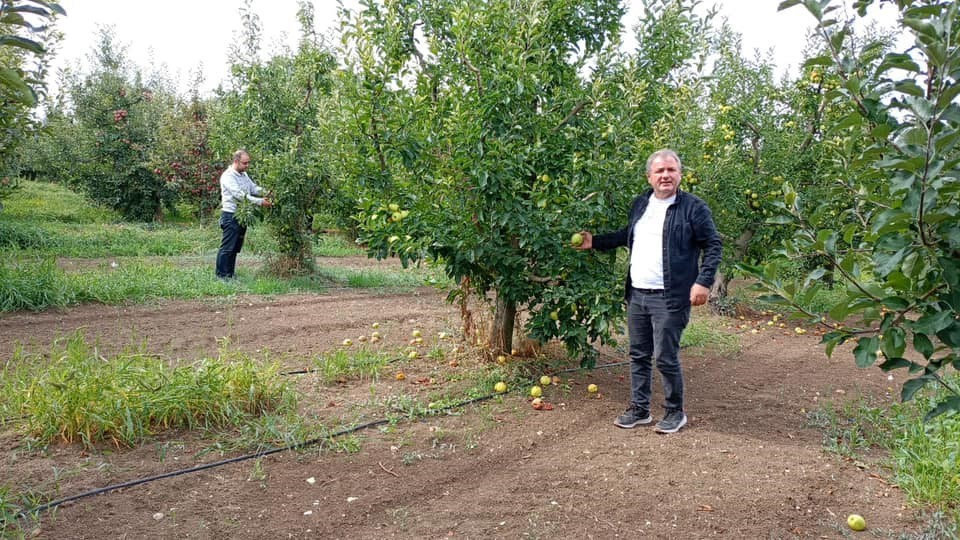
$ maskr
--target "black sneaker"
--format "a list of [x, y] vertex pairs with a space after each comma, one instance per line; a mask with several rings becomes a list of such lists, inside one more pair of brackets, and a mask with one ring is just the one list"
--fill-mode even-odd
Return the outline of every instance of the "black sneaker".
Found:
[[657, 423], [655, 427], [655, 431], [661, 433], [674, 433], [680, 430], [687, 422], [687, 418], [685, 414], [682, 410], [675, 410], [673, 411], [668, 411], [662, 420]]
[[614, 425], [625, 429], [633, 428], [639, 425], [647, 424], [651, 423], [653, 419], [648, 410], [631, 405], [627, 410], [614, 421]]

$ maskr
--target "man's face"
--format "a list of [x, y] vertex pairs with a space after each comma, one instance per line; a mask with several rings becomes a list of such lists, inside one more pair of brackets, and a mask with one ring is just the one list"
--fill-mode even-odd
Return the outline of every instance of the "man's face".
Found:
[[241, 173], [245, 172], [248, 168], [250, 163], [250, 156], [244, 153], [239, 160], [235, 161], [234, 165], [236, 170]]
[[648, 181], [654, 191], [654, 195], [660, 199], [665, 199], [671, 197], [677, 192], [681, 179], [680, 166], [674, 158], [669, 156], [659, 156], [651, 164], [648, 174]]

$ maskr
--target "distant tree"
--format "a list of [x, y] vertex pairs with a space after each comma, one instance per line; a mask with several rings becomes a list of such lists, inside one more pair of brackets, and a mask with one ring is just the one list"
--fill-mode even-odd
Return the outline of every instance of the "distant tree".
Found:
[[129, 68], [124, 51], [116, 43], [112, 32], [105, 28], [100, 35], [100, 41], [93, 55], [94, 65], [91, 73], [76, 83], [70, 92], [77, 121], [93, 142], [76, 168], [81, 182], [91, 198], [121, 212], [127, 220], [148, 221], [161, 219], [165, 208], [172, 210], [178, 193], [150, 166], [158, 135], [160, 115], [156, 108], [166, 108], [174, 100], [167, 94], [145, 85], [138, 70]]

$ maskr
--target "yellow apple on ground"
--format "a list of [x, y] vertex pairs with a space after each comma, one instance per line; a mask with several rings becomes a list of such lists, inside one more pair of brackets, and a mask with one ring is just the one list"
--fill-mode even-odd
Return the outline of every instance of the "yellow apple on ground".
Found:
[[540, 384], [543, 386], [548, 386], [552, 381], [552, 380], [549, 376], [545, 375], [544, 375], [540, 377]]
[[850, 514], [847, 519], [847, 523], [850, 528], [855, 531], [862, 531], [866, 529], [866, 524], [865, 520], [861, 515], [855, 514]]
[[494, 388], [496, 392], [501, 393], [505, 393], [507, 390], [507, 386], [505, 382], [501, 381], [496, 383]]
[[343, 346], [347, 346], [348, 347], [352, 345], [352, 340], [348, 339], [344, 339], [342, 343]]
[[397, 372], [395, 376], [396, 380], [401, 381], [405, 380], [406, 377], [404, 373], [402, 372]]
[[540, 411], [543, 407], [543, 402], [540, 398], [536, 398], [531, 401], [531, 406], [535, 409]]
[[410, 351], [408, 354], [408, 358], [411, 359], [416, 359], [418, 355], [417, 351]]
[[506, 357], [502, 355], [498, 355], [496, 359], [497, 363], [501, 365], [505, 365], [507, 361]]
[[411, 335], [412, 335], [413, 338], [418, 338], [422, 337], [422, 334], [420, 330], [414, 330]]
[[594, 393], [598, 392], [598, 388], [596, 384], [589, 384], [586, 390], [590, 393]]
[[539, 398], [542, 394], [542, 390], [540, 386], [533, 386], [530, 390], [530, 395], [535, 398]]

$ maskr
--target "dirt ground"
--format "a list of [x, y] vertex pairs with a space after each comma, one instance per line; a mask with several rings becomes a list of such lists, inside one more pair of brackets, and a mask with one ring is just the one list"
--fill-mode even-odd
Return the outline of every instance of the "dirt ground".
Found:
[[[750, 332], [754, 322], [715, 318], [716, 324], [741, 337], [742, 351], [730, 354], [694, 349], [684, 351], [689, 425], [676, 435], [658, 435], [649, 426], [624, 431], [611, 423], [625, 406], [630, 384], [626, 365], [589, 371], [558, 371], [565, 387], [547, 386], [546, 397], [554, 410], [533, 411], [521, 389], [438, 416], [359, 431], [360, 451], [348, 452], [313, 447], [207, 469], [73, 501], [44, 514], [33, 535], [50, 539], [157, 538], [842, 538], [856, 536], [844, 524], [849, 513], [862, 513], [870, 527], [863, 537], [893, 538], [922, 526], [876, 458], [855, 462], [824, 452], [821, 432], [809, 426], [808, 414], [825, 400], [842, 401], [863, 395], [878, 403], [894, 400], [900, 385], [878, 369], [859, 370], [848, 353], [826, 359], [814, 334], [796, 335], [788, 328]], [[372, 322], [380, 323], [385, 347], [400, 347], [414, 328], [431, 337], [442, 331], [459, 335], [460, 315], [439, 290], [424, 288], [408, 293], [383, 294], [334, 289], [327, 294], [184, 301], [121, 307], [92, 305], [56, 311], [0, 315], [0, 358], [9, 359], [18, 345], [37, 352], [49, 351], [52, 341], [80, 330], [106, 354], [131, 343], [144, 343], [150, 351], [182, 360], [214, 355], [223, 343], [250, 353], [281, 359], [291, 369], [306, 367], [305, 359], [369, 332]], [[0, 434], [0, 484], [57, 498], [231, 457], [240, 453], [202, 452], [211, 443], [186, 433], [168, 433], [137, 449], [86, 450], [79, 446], [55, 445], [44, 451], [28, 450], [20, 437], [8, 429]], [[457, 367], [426, 358], [402, 364], [407, 380], [389, 378], [328, 386], [306, 375], [297, 383], [305, 402], [347, 419], [372, 392], [426, 395], [426, 376], [442, 381], [476, 365], [477, 356], [462, 352]], [[601, 364], [624, 359], [616, 351], [605, 348]], [[588, 382], [600, 386], [599, 396], [585, 392]], [[660, 400], [658, 380], [653, 403]]]

